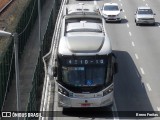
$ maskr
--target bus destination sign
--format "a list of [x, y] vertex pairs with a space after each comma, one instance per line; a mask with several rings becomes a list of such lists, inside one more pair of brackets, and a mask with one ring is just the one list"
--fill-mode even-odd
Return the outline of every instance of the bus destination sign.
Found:
[[66, 64], [69, 65], [99, 65], [97, 64], [101, 65], [106, 64], [106, 60], [104, 59], [66, 59]]

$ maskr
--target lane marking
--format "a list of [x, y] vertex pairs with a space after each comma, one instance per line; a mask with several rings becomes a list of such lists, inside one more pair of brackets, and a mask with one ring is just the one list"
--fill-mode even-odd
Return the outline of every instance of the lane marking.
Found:
[[132, 36], [131, 32], [129, 32], [129, 35]]
[[120, 1], [122, 0], [118, 0]]
[[148, 4], [145, 5], [148, 6]]
[[111, 109], [112, 109], [114, 120], [119, 120], [117, 109], [116, 102], [115, 104], [115, 99], [113, 99], [113, 105]]
[[133, 41], [132, 40], [132, 45], [134, 48], [135, 45]]
[[95, 0], [94, 1], [94, 5], [97, 5], [97, 1]]
[[127, 22], [127, 26], [129, 29], [129, 24]]
[[125, 12], [124, 8], [123, 11], [124, 12]]
[[135, 53], [136, 60], [137, 59], [139, 59], [138, 55]]
[[149, 91], [153, 91], [152, 90], [150, 86], [149, 83], [146, 83], [147, 87]]
[[160, 111], [160, 107], [157, 107], [157, 110]]
[[122, 2], [121, 5], [122, 6], [123, 6]]
[[125, 17], [124, 15], [125, 19], [127, 19], [126, 15]]
[[146, 0], [142, 0], [144, 1]]
[[145, 73], [143, 69], [143, 68], [140, 67], [141, 72], [144, 76]]

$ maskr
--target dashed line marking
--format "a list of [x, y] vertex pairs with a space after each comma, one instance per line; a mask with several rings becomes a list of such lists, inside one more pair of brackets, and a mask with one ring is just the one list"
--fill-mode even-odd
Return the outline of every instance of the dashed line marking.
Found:
[[136, 60], [137, 59], [139, 59], [138, 55], [135, 53]]
[[122, 6], [123, 6], [122, 2], [121, 5]]
[[97, 5], [97, 1], [94, 0], [94, 5]]
[[134, 48], [135, 45], [133, 41], [132, 40], [132, 45]]
[[124, 15], [125, 19], [127, 19], [126, 15], [125, 17]]
[[124, 8], [123, 11], [124, 12], [125, 12]]
[[148, 6], [148, 4], [145, 5]]
[[129, 24], [127, 22], [127, 26], [129, 29]]
[[149, 83], [146, 83], [146, 85], [149, 91], [152, 91], [151, 87], [150, 87]]
[[140, 67], [141, 72], [144, 76], [145, 73], [143, 69], [143, 68]]
[[160, 107], [157, 107], [157, 110], [160, 111]]
[[131, 32], [129, 32], [129, 35], [132, 36]]

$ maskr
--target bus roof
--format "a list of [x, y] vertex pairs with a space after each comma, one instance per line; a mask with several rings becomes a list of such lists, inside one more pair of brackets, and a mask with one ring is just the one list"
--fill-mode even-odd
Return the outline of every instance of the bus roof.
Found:
[[63, 19], [61, 34], [61, 36], [58, 49], [58, 54], [67, 55], [73, 55], [73, 54], [78, 56], [84, 55], [82, 56], [89, 55], [106, 55], [110, 53], [111, 53], [111, 46], [110, 41], [106, 33], [104, 26], [105, 22], [103, 18], [99, 15], [66, 15]]
[[100, 24], [94, 23], [87, 23], [87, 21], [79, 21], [81, 22], [69, 23], [68, 24], [66, 28], [66, 31], [69, 32], [79, 32], [83, 31], [90, 32], [102, 32], [102, 26]]
[[102, 16], [100, 15], [93, 15], [79, 14], [74, 15], [70, 14], [67, 14], [69, 15], [65, 15], [64, 18], [65, 19], [78, 18], [76, 19], [85, 18], [98, 19], [102, 19]]
[[97, 5], [89, 4], [80, 3], [78, 4], [69, 4], [65, 6], [65, 11], [64, 15], [69, 14], [93, 14], [98, 15], [99, 14], [100, 15], [99, 7]]

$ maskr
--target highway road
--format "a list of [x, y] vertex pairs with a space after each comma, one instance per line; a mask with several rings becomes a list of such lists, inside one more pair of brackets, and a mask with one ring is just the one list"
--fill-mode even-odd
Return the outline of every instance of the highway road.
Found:
[[[86, 114], [86, 111], [84, 109], [80, 110], [72, 109], [68, 112], [64, 111], [60, 108], [57, 107], [57, 99], [56, 95], [55, 98], [54, 111], [62, 111], [61, 113], [65, 115], [65, 117], [60, 117], [60, 116], [53, 118], [56, 120], [66, 120], [66, 119], [70, 120], [89, 119], [89, 120], [93, 119], [97, 120], [102, 119], [100, 120], [107, 119], [119, 119], [122, 114], [127, 117], [131, 113], [126, 111], [135, 111], [140, 114], [143, 111], [156, 111], [160, 111], [160, 64], [159, 66], [160, 60], [160, 40], [159, 36], [160, 32], [160, 1], [158, 0], [116, 0], [111, 1], [114, 2], [118, 3], [119, 7], [123, 9], [122, 14], [122, 23], [106, 23], [105, 28], [106, 26], [107, 33], [110, 39], [112, 44], [112, 48], [117, 57], [117, 59], [119, 66], [119, 72], [115, 78], [115, 103], [112, 109], [103, 110], [103, 113], [97, 113], [91, 110]], [[156, 20], [156, 26], [145, 26], [147, 25], [140, 26], [136, 26], [134, 19], [134, 13], [138, 6], [150, 6], [156, 14], [155, 18]], [[94, 4], [101, 6], [106, 2], [110, 2], [111, 0], [100, 0], [94, 1], [95, 0], [85, 1], [81, 1], [69, 0], [69, 3], [78, 3], [80, 2]], [[159, 117], [150, 117], [147, 119], [160, 120], [160, 114]], [[135, 117], [132, 119], [143, 119]], [[118, 113], [115, 111], [119, 111]]]

